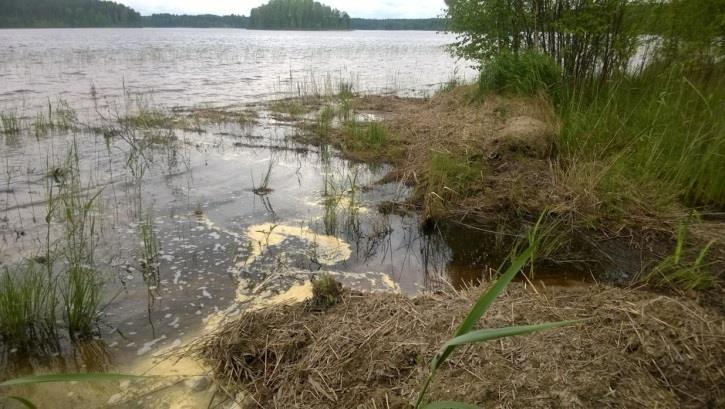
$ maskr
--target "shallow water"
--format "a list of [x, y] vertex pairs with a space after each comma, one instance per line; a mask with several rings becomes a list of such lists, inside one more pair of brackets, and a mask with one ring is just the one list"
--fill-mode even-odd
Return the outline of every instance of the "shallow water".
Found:
[[[183, 344], [246, 309], [298, 299], [309, 293], [309, 279], [326, 271], [348, 287], [367, 291], [398, 291], [409, 293], [449, 284], [459, 287], [481, 280], [490, 268], [497, 268], [505, 251], [489, 243], [492, 236], [457, 227], [421, 232], [418, 216], [381, 213], [377, 206], [384, 201], [404, 201], [409, 193], [405, 185], [376, 183], [387, 171], [386, 166], [371, 167], [342, 160], [330, 147], [302, 145], [293, 141], [297, 128], [276, 119], [261, 101], [298, 93], [334, 92], [337, 82], [352, 82], [357, 91], [426, 94], [454, 76], [471, 74], [441, 49], [452, 37], [421, 32], [256, 32], [240, 30], [106, 29], [102, 30], [0, 30], [0, 112], [15, 112], [25, 125], [19, 134], [2, 134], [0, 193], [0, 267], [45, 254], [47, 199], [68, 166], [73, 145], [82, 187], [91, 195], [100, 194], [92, 212], [97, 224], [96, 260], [104, 282], [104, 303], [97, 340], [72, 349], [66, 341], [60, 357], [28, 360], [6, 349], [2, 361], [5, 375], [36, 370], [145, 372], [155, 365], [151, 359], [161, 351]], [[254, 121], [203, 123], [192, 126], [114, 131], [119, 117], [148, 109], [190, 113], [201, 106], [221, 106], [238, 112], [255, 113]], [[74, 109], [81, 127], [35, 135], [32, 118], [58, 104], [56, 97]], [[73, 390], [63, 402], [78, 407], [96, 407], [118, 393], [118, 386]], [[152, 275], [144, 273], [142, 233], [144, 222], [154, 227], [158, 268]], [[80, 394], [95, 394], [89, 404]], [[139, 150], [139, 142], [157, 141]], [[49, 235], [58, 239], [55, 225]]]

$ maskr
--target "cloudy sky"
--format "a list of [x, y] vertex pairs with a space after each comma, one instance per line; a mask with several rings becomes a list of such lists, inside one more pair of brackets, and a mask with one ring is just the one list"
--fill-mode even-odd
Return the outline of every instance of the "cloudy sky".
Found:
[[[353, 17], [376, 18], [417, 18], [436, 17], [440, 15], [445, 5], [443, 0], [321, 0], [322, 3], [347, 12]], [[115, 0], [133, 8], [145, 15], [164, 12], [173, 13], [200, 14], [239, 14], [248, 15], [250, 9], [267, 2], [265, 0]]]

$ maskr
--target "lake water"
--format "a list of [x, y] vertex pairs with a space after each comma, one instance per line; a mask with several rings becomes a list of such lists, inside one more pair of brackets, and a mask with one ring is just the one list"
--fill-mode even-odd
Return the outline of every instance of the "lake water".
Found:
[[460, 78], [474, 76], [465, 63], [454, 60], [443, 48], [454, 40], [454, 36], [427, 32], [350, 31], [346, 32], [310, 32], [203, 29], [48, 29], [44, 30], [0, 30], [0, 107], [39, 106], [58, 96], [82, 106], [88, 106], [92, 86], [102, 97], [121, 97], [125, 86], [127, 90], [153, 94], [155, 102], [171, 106], [197, 104], [225, 105], [252, 102], [277, 97], [303, 83], [315, 83], [323, 89], [327, 79], [352, 81], [360, 91], [392, 91], [413, 94], [423, 93], [456, 76]]

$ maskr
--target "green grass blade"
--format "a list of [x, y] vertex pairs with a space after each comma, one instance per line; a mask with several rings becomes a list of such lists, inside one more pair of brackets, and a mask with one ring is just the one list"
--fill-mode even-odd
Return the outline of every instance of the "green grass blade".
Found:
[[13, 379], [2, 383], [0, 383], [0, 386], [11, 386], [50, 383], [80, 382], [109, 381], [131, 379], [144, 378], [146, 377], [140, 376], [123, 374], [107, 373], [84, 373], [82, 374], [64, 374], [38, 375]]
[[[493, 302], [530, 259], [533, 253], [533, 247], [530, 247], [516, 258], [503, 275], [499, 277], [496, 281], [478, 300], [458, 329], [454, 337], [463, 335], [469, 332], [486, 312], [490, 307]], [[451, 346], [443, 349], [440, 355], [435, 358], [431, 363], [432, 369], [437, 369], [447, 358], [454, 350], [456, 346]]]
[[461, 336], [455, 337], [444, 344], [443, 349], [469, 344], [477, 343], [520, 335], [524, 335], [540, 331], [571, 325], [585, 320], [574, 320], [572, 321], [565, 321], [532, 325], [480, 330], [470, 332]]
[[439, 401], [430, 403], [423, 407], [423, 409], [481, 409], [477, 406], [468, 404], [462, 402], [450, 401]]
[[14, 400], [20, 403], [24, 406], [29, 409], [37, 409], [37, 407], [30, 401], [24, 398], [16, 396], [8, 396], [8, 399]]

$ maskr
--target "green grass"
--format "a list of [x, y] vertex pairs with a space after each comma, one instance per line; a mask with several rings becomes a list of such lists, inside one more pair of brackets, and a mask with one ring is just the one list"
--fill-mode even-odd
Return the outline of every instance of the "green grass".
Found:
[[725, 205], [725, 101], [725, 68], [721, 64], [716, 74], [704, 79], [677, 66], [669, 68], [654, 66], [639, 77], [625, 77], [599, 92], [588, 90], [569, 91], [560, 109], [564, 124], [559, 143], [562, 155], [567, 162], [607, 162], [611, 164], [602, 181], [603, 187], [626, 189], [624, 197], [642, 198], [643, 188], [654, 189], [653, 196], [666, 198], [675, 195], [684, 205], [697, 206], [703, 205], [722, 209]]
[[335, 280], [330, 274], [322, 274], [320, 277], [312, 281], [313, 287], [313, 296], [309, 303], [311, 308], [324, 310], [338, 303], [342, 295], [342, 285]]
[[694, 246], [686, 246], [687, 239], [687, 225], [680, 225], [677, 230], [675, 249], [672, 254], [661, 261], [644, 277], [644, 281], [654, 285], [667, 286], [681, 290], [700, 290], [713, 287], [717, 281], [709, 268], [707, 261], [707, 256], [714, 242], [711, 242], [702, 247], [696, 254], [687, 254], [687, 249]]
[[143, 110], [135, 115], [131, 115], [121, 119], [120, 122], [125, 125], [133, 128], [144, 129], [167, 128], [176, 127], [174, 118], [160, 111], [152, 110]]
[[[455, 351], [458, 347], [521, 335], [525, 335], [545, 330], [552, 329], [574, 324], [582, 321], [565, 321], [532, 325], [517, 326], [502, 328], [475, 330], [475, 326], [485, 314], [498, 296], [502, 293], [513, 279], [524, 267], [528, 262], [532, 260], [536, 250], [536, 245], [530, 247], [517, 257], [512, 257], [513, 261], [509, 267], [479, 298], [459, 327], [452, 338], [445, 342], [430, 364], [431, 371], [419, 394], [415, 408], [431, 409], [442, 408], [456, 409], [461, 408], [477, 408], [471, 405], [460, 402], [438, 402], [426, 403], [426, 393], [438, 370]], [[535, 230], [531, 238], [535, 245], [537, 240]], [[541, 221], [540, 217], [538, 225]]]
[[555, 97], [558, 94], [562, 78], [561, 70], [556, 62], [547, 55], [533, 52], [522, 52], [517, 54], [509, 53], [502, 53], [484, 63], [479, 80], [479, 89], [481, 96], [490, 91], [496, 91], [502, 93], [510, 93], [532, 95], [543, 92]]
[[315, 125], [315, 131], [319, 136], [323, 137], [327, 137], [329, 134], [331, 129], [332, 123], [335, 117], [335, 113], [334, 109], [330, 106], [324, 106], [318, 115], [316, 124]]
[[293, 117], [297, 117], [304, 114], [309, 110], [301, 101], [297, 99], [286, 99], [273, 102], [268, 108], [273, 112], [289, 115]]
[[485, 167], [478, 159], [443, 151], [432, 151], [430, 157], [426, 176], [426, 183], [420, 186], [417, 194], [425, 194], [425, 205], [427, 216], [435, 216], [439, 213], [443, 212], [448, 202], [455, 198], [464, 198], [472, 192], [484, 177]]
[[377, 150], [385, 147], [390, 141], [390, 135], [386, 126], [380, 122], [370, 122], [364, 123], [354, 120], [350, 120], [346, 126], [346, 130], [352, 141], [356, 149], [365, 149], [367, 148]]
[[[94, 252], [97, 238], [96, 223], [97, 201], [101, 191], [93, 193], [82, 185], [78, 158], [74, 141], [71, 147], [60, 177], [48, 186], [46, 223], [48, 227], [45, 243], [43, 266], [30, 262], [12, 269], [6, 269], [0, 280], [0, 336], [6, 345], [21, 345], [28, 350], [56, 344], [59, 338], [58, 314], [62, 312], [62, 323], [71, 339], [86, 338], [96, 333], [97, 312], [100, 306], [103, 282], [95, 263]], [[60, 236], [50, 235], [56, 226]]]
[[77, 126], [78, 121], [76, 112], [70, 106], [66, 100], [58, 99], [55, 106], [48, 100], [48, 106], [47, 113], [42, 112], [38, 112], [32, 124], [33, 129], [36, 137], [44, 136], [53, 130], [60, 130], [65, 131]]
[[55, 280], [47, 274], [45, 270], [33, 262], [29, 261], [22, 266], [13, 270], [6, 268], [0, 276], [0, 327], [0, 339], [8, 346], [25, 349], [37, 344], [55, 339], [57, 328], [57, 312], [56, 307], [58, 299]]
[[98, 271], [93, 268], [75, 265], [70, 267], [66, 273], [66, 280], [61, 290], [64, 309], [64, 317], [71, 339], [86, 338], [92, 335], [96, 332], [97, 314], [100, 306], [102, 282], [100, 280]]
[[338, 97], [342, 99], [351, 99], [354, 95], [354, 86], [352, 82], [340, 81], [338, 85]]
[[96, 202], [102, 192], [88, 193], [93, 191], [84, 187], [81, 178], [77, 148], [74, 141], [64, 167], [67, 171], [61, 182], [57, 198], [56, 218], [63, 226], [63, 237], [59, 249], [60, 255], [64, 260], [65, 273], [60, 282], [60, 291], [64, 307], [64, 318], [71, 338], [86, 337], [93, 335], [97, 312], [100, 306], [102, 281], [99, 276], [100, 272], [96, 269], [95, 252], [97, 236], [96, 226], [97, 210]]
[[458, 86], [463, 85], [457, 78], [453, 77], [446, 81], [447, 82], [441, 84], [438, 89], [437, 93], [446, 93], [451, 91], [457, 88]]
[[276, 159], [271, 158], [268, 163], [267, 168], [261, 178], [258, 186], [253, 186], [253, 192], [260, 196], [264, 196], [272, 192], [273, 190], [270, 186], [272, 172], [276, 163]]
[[344, 94], [340, 94], [338, 97], [337, 115], [342, 121], [346, 123], [354, 119], [354, 113], [352, 107], [352, 97], [348, 95]]

